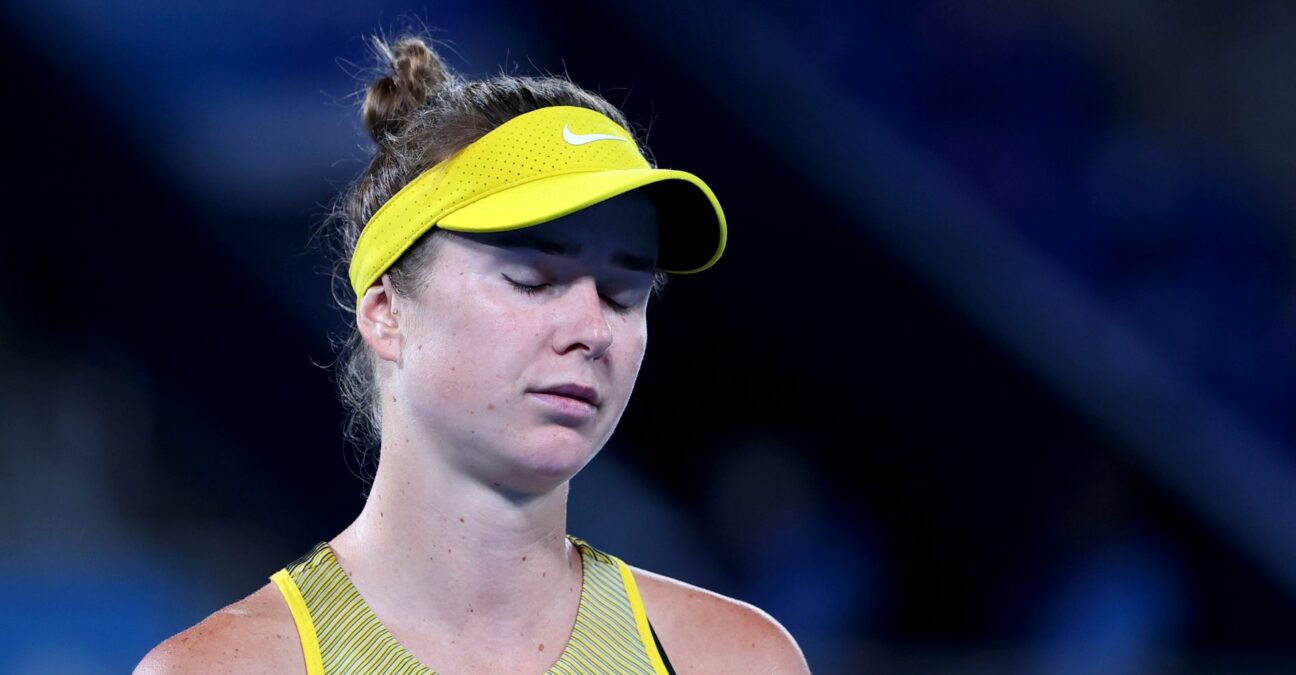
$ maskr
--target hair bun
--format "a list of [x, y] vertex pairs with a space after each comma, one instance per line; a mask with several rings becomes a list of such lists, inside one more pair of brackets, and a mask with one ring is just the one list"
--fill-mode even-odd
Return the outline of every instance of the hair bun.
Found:
[[373, 39], [374, 47], [391, 72], [370, 84], [361, 111], [365, 130], [375, 142], [382, 143], [386, 135], [398, 133], [406, 124], [415, 110], [434, 92], [453, 77], [441, 59], [420, 37], [406, 37], [391, 45], [376, 35]]

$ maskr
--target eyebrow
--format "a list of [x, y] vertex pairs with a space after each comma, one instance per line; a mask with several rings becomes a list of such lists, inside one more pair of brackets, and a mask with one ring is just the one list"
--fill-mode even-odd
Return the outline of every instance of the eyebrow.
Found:
[[[534, 250], [545, 254], [573, 258], [579, 254], [582, 248], [580, 244], [561, 242], [545, 238], [529, 232], [503, 232], [497, 234], [498, 239], [494, 244], [505, 248]], [[622, 251], [615, 251], [610, 259], [613, 266], [635, 272], [653, 272], [656, 266], [653, 260]]]

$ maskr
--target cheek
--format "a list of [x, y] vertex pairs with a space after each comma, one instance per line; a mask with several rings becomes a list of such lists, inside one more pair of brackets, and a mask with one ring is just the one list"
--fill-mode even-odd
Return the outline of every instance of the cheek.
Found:
[[477, 407], [495, 403], [490, 398], [508, 394], [500, 385], [510, 380], [524, 354], [518, 347], [518, 338], [535, 332], [515, 315], [509, 320], [489, 303], [479, 303], [470, 307], [445, 305], [439, 316], [425, 321], [410, 345], [409, 376], [426, 395], [447, 404]]
[[640, 321], [637, 325], [627, 326], [625, 331], [617, 338], [622, 348], [620, 355], [619, 363], [629, 380], [631, 386], [636, 377], [646, 352], [647, 338], [647, 331], [646, 322]]

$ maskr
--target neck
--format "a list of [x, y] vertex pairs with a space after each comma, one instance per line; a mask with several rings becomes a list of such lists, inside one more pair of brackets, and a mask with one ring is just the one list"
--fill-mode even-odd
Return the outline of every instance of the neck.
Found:
[[392, 445], [384, 441], [380, 464], [366, 504], [358, 518], [331, 543], [342, 564], [375, 612], [385, 620], [421, 631], [489, 644], [494, 636], [503, 644], [546, 625], [571, 625], [580, 594], [582, 569], [579, 552], [565, 539], [567, 482], [544, 494], [520, 496], [456, 473], [452, 467], [436, 461], [437, 454], [421, 447]]

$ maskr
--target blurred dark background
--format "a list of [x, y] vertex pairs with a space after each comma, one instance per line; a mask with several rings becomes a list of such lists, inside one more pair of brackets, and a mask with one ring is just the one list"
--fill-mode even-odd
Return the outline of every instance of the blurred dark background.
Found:
[[372, 64], [364, 36], [426, 24], [448, 63], [465, 75], [563, 73], [623, 108], [661, 165], [703, 176], [724, 204], [731, 228], [726, 256], [706, 274], [676, 277], [652, 309], [650, 348], [631, 404], [605, 452], [573, 481], [569, 531], [631, 562], [758, 604], [795, 634], [816, 673], [1296, 673], [1296, 7], [1288, 2], [1103, 2], [709, 3], [98, 2], [11, 0], [0, 9], [6, 88], [4, 233], [0, 265], [0, 673], [126, 672], [155, 644], [257, 588], [279, 567], [346, 526], [364, 503], [359, 458], [343, 443], [327, 336], [345, 325], [330, 303], [326, 259], [307, 242], [332, 197], [368, 159], [356, 105]]

